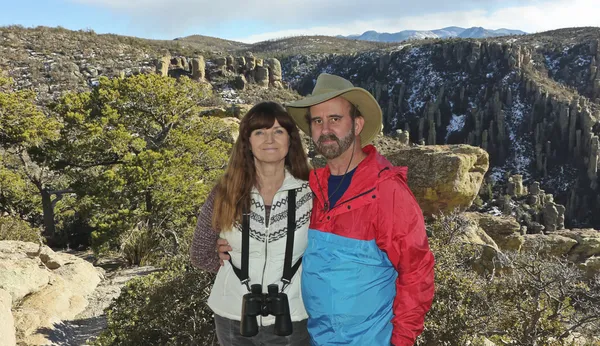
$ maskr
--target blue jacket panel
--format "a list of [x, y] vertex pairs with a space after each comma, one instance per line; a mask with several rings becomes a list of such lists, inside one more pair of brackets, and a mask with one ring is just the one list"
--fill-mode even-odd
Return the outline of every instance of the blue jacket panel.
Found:
[[393, 327], [392, 323], [393, 303], [396, 293], [395, 284], [397, 272], [384, 252], [379, 249], [374, 240], [359, 240], [309, 229], [307, 249], [303, 258], [302, 287], [303, 300], [309, 316], [308, 325], [312, 345], [355, 345], [359, 346], [370, 345], [390, 345]]

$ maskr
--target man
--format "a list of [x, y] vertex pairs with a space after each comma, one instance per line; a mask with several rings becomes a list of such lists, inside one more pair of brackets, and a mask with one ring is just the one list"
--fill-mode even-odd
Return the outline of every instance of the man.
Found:
[[[422, 332], [425, 314], [430, 309], [434, 293], [433, 256], [429, 248], [421, 210], [406, 183], [406, 167], [394, 167], [369, 144], [380, 131], [382, 124], [382, 112], [377, 102], [369, 92], [340, 77], [323, 73], [318, 78], [311, 97], [285, 105], [300, 129], [311, 136], [318, 152], [327, 159], [327, 167], [311, 171], [309, 182], [315, 196], [308, 236], [308, 246], [302, 261], [302, 297], [309, 316], [308, 327], [312, 345], [389, 345], [402, 346], [413, 345], [417, 336]], [[227, 243], [220, 240], [218, 251], [221, 259], [226, 259]]]
[[425, 315], [431, 306], [434, 292], [434, 258], [429, 248], [421, 210], [406, 183], [406, 167], [394, 167], [369, 144], [380, 131], [382, 124], [382, 112], [377, 102], [369, 92], [338, 76], [321, 74], [310, 97], [285, 105], [301, 130], [310, 135], [316, 146], [317, 151], [327, 159], [326, 167], [312, 171], [309, 178], [310, 187], [315, 195], [308, 238], [308, 247], [304, 255], [302, 277], [302, 296], [309, 316], [308, 327], [312, 345], [413, 345], [417, 336], [422, 332]]

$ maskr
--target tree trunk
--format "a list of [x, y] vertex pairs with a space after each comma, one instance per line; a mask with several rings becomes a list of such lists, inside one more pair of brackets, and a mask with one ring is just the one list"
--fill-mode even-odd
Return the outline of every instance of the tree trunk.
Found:
[[150, 191], [146, 191], [145, 193], [145, 197], [146, 211], [150, 213], [151, 211], [152, 213], [153, 205], [152, 194]]
[[55, 229], [54, 210], [53, 205], [51, 199], [51, 193], [47, 189], [43, 188], [44, 189], [40, 189], [42, 200], [43, 212], [44, 234], [45, 238], [50, 241], [54, 240], [55, 236]]

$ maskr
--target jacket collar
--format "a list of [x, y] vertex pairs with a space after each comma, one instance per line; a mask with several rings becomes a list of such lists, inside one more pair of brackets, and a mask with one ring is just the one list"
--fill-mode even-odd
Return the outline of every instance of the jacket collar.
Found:
[[[278, 190], [278, 192], [283, 191], [287, 191], [293, 189], [297, 189], [302, 187], [302, 185], [306, 183], [306, 181], [299, 179], [295, 178], [289, 171], [286, 167], [285, 172], [284, 180], [282, 184], [282, 185]], [[260, 194], [256, 186], [253, 186], [252, 191], [251, 189], [251, 194]]]
[[[361, 149], [367, 156], [357, 166], [349, 187], [340, 200], [341, 201], [374, 188], [380, 181], [396, 176], [405, 181], [407, 178], [407, 167], [395, 167], [384, 157], [379, 154], [373, 145], [368, 145]], [[313, 170], [310, 174], [310, 186], [315, 194], [317, 199], [323, 201], [327, 200], [328, 180], [331, 174], [329, 166], [327, 165], [323, 168]]]

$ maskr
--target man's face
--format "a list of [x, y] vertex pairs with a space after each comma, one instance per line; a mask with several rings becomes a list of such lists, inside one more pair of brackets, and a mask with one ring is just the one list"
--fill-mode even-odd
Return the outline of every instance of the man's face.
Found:
[[330, 160], [338, 157], [351, 147], [356, 138], [356, 134], [360, 129], [356, 128], [356, 121], [353, 121], [350, 115], [351, 104], [342, 97], [338, 97], [310, 107], [311, 131], [311, 136], [316, 146], [317, 151], [327, 159]]

